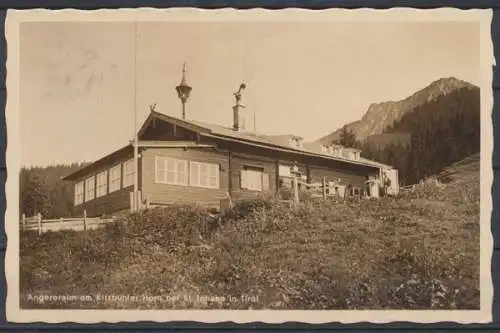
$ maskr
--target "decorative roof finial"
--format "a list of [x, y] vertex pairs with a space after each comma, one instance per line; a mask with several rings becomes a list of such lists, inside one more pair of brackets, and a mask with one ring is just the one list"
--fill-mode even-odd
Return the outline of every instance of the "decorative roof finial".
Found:
[[157, 107], [157, 103], [154, 103], [149, 105], [150, 112], [156, 112]]
[[185, 75], [185, 69], [186, 65], [184, 62], [183, 66], [182, 77], [180, 85], [176, 87], [176, 89], [178, 96], [181, 101], [182, 105], [182, 119], [185, 119], [186, 115], [185, 108], [185, 104], [189, 97], [192, 89], [188, 84], [187, 86]]
[[182, 86], [183, 85], [187, 85], [186, 83], [186, 79], [185, 75], [186, 71], [186, 63], [183, 63], [182, 77], [180, 85]]

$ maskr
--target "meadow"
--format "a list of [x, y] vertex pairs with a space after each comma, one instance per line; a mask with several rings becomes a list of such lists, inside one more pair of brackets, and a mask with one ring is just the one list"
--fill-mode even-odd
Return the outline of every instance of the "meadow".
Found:
[[[447, 169], [445, 182], [420, 184], [396, 197], [340, 202], [306, 200], [293, 208], [268, 197], [238, 203], [231, 212], [221, 218], [215, 218], [202, 208], [194, 206], [175, 206], [153, 209], [130, 215], [122, 221], [99, 230], [47, 232], [39, 236], [33, 233], [22, 233], [20, 240], [20, 283], [22, 308], [212, 309], [479, 309], [479, 161], [475, 159]], [[73, 297], [47, 298], [42, 295], [68, 295]]]

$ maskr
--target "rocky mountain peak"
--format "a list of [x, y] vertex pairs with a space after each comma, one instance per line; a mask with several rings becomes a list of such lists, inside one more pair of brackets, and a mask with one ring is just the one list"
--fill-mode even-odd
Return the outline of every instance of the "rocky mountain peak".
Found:
[[[432, 101], [440, 97], [462, 88], [477, 89], [477, 87], [465, 81], [452, 77], [445, 77], [432, 82], [426, 87], [406, 98], [398, 101], [391, 101], [379, 102], [370, 104], [366, 112], [360, 120], [347, 124], [347, 128], [353, 131], [358, 140], [362, 140], [372, 135], [377, 135], [382, 133], [395, 122], [400, 120], [406, 113], [410, 112], [419, 106]], [[318, 140], [322, 142], [331, 142], [338, 139], [340, 134], [340, 129]]]

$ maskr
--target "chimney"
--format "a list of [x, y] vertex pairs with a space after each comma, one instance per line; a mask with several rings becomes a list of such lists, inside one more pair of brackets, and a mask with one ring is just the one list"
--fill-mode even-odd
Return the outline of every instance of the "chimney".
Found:
[[236, 100], [236, 104], [233, 107], [233, 129], [236, 131], [245, 131], [246, 129], [246, 123], [245, 114], [244, 110], [245, 106], [241, 104], [242, 90], [246, 89], [246, 84], [242, 83], [239, 88], [239, 90], [235, 93], [234, 94]]

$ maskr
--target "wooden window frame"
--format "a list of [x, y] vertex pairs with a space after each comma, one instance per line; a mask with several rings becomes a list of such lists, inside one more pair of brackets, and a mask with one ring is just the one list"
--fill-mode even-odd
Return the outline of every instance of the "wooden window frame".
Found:
[[[174, 158], [166, 156], [155, 156], [155, 160], [154, 179], [155, 183], [167, 185], [188, 186], [189, 184], [189, 161], [187, 160]], [[178, 177], [181, 173], [178, 170], [178, 166], [180, 162], [185, 165], [184, 169], [186, 174], [182, 177]], [[175, 165], [175, 170], [168, 170], [168, 159]], [[175, 181], [168, 181], [168, 173], [175, 173]], [[158, 174], [160, 170], [164, 173], [164, 179], [162, 180], [159, 179]], [[160, 164], [160, 160], [163, 164], [163, 169], [159, 168]], [[180, 181], [181, 178], [184, 181]]]
[[[134, 180], [135, 172], [134, 167], [135, 167], [133, 159], [129, 159], [123, 163], [122, 172], [122, 188], [126, 188], [134, 185]], [[130, 166], [130, 170], [126, 170], [128, 166]]]
[[[96, 198], [99, 198], [104, 196], [108, 194], [108, 170], [105, 170], [98, 173], [97, 172], [96, 179]], [[104, 188], [104, 192], [102, 194], [100, 188]], [[103, 177], [104, 181], [102, 184], [101, 181]], [[100, 176], [104, 175], [104, 177]]]
[[[244, 166], [240, 171], [240, 188], [244, 190], [252, 191], [257, 192], [261, 192], [269, 190], [269, 174], [264, 171], [266, 170], [262, 167], [248, 166]], [[249, 171], [253, 172], [257, 172], [261, 174], [260, 188], [248, 186], [244, 178], [247, 177], [247, 172], [250, 172]], [[267, 182], [265, 181], [267, 178]]]
[[[194, 187], [198, 187], [216, 189], [220, 189], [220, 165], [218, 164], [201, 162], [193, 161], [189, 161], [189, 185]], [[194, 182], [194, 178], [192, 177], [194, 169], [194, 166], [198, 168], [197, 173], [197, 177], [198, 183]], [[208, 168], [208, 174], [206, 178], [202, 177], [202, 168], [204, 167]], [[215, 183], [212, 187], [209, 180], [205, 185], [202, 179], [215, 179]], [[210, 176], [211, 171], [214, 171], [215, 178], [211, 174]], [[215, 167], [215, 171], [210, 169]]]
[[87, 202], [92, 200], [95, 199], [96, 186], [95, 180], [95, 176], [89, 176], [85, 181], [85, 196], [84, 201]]
[[[111, 193], [115, 192], [121, 189], [121, 180], [122, 176], [121, 174], [122, 168], [121, 164], [117, 164], [109, 169], [109, 177], [108, 192]], [[112, 178], [114, 177], [113, 173], [117, 171], [117, 177]]]
[[[278, 171], [279, 177], [283, 177], [290, 178], [292, 177], [291, 169], [293, 168], [291, 166], [283, 164], [279, 164], [278, 167]], [[282, 171], [286, 171], [286, 174], [282, 174]]]
[[75, 192], [74, 203], [75, 205], [79, 205], [84, 203], [85, 194], [84, 187], [84, 182], [83, 180], [76, 183], [75, 184]]

